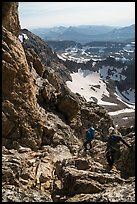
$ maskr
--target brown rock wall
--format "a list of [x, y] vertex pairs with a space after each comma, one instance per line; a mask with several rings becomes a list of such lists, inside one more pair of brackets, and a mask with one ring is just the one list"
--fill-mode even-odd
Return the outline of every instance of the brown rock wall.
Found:
[[8, 30], [13, 33], [17, 36], [18, 36], [20, 28], [20, 26], [18, 14], [18, 2], [2, 2], [2, 25]]

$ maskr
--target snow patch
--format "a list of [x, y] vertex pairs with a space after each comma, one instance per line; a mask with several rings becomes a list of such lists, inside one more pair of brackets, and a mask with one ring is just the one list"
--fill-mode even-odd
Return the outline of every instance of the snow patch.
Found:
[[108, 113], [110, 116], [115, 115], [117, 115], [122, 113], [126, 113], [135, 112], [133, 111], [135, 110], [126, 108], [124, 109], [112, 112], [108, 112]]
[[21, 43], [23, 43], [25, 39], [26, 40], [29, 39], [27, 35], [23, 33], [22, 33], [18, 36], [18, 40], [19, 39]]
[[85, 70], [79, 69], [77, 73], [71, 73], [72, 81], [67, 81], [66, 83], [68, 87], [71, 91], [75, 93], [79, 93], [82, 96], [88, 101], [94, 101], [93, 98], [96, 98], [98, 104], [103, 105], [118, 105], [113, 103], [107, 102], [106, 102], [102, 100], [103, 96], [105, 96], [109, 97], [109, 93], [106, 88], [106, 84], [102, 81], [98, 72], [94, 72], [89, 70]]
[[[116, 93], [113, 94], [116, 95], [118, 100], [120, 100], [126, 104], [127, 106], [132, 107], [134, 108], [135, 106], [135, 90], [134, 89], [130, 90], [127, 90], [127, 94], [126, 92], [121, 92], [124, 94], [122, 95], [118, 89], [117, 85], [116, 87]], [[128, 99], [128, 100], [124, 97], [125, 95]]]
[[[77, 73], [73, 72], [71, 75], [72, 79], [72, 81], [67, 81], [66, 83], [68, 87], [72, 92], [77, 93], [78, 93], [88, 101], [95, 101], [100, 105], [108, 105], [117, 106], [117, 104], [103, 101], [103, 96], [105, 96], [109, 97], [109, 93], [106, 88], [106, 84], [102, 78], [105, 79], [107, 75], [108, 69], [112, 70], [115, 68], [107, 66], [109, 67], [103, 67], [103, 69], [101, 70], [101, 74], [97, 72], [86, 70], [79, 69]], [[121, 113], [130, 112], [134, 112], [135, 110], [135, 105], [134, 101], [135, 95], [134, 96], [135, 91], [130, 89], [131, 90], [127, 90], [127, 92], [123, 92], [123, 96], [119, 91], [117, 87], [116, 86], [116, 91], [114, 94], [117, 98], [119, 100], [123, 103], [129, 108], [117, 111], [111, 112], [108, 114], [112, 115], [116, 115]], [[129, 101], [125, 99], [125, 97], [129, 97]], [[119, 69], [119, 74], [122, 70], [123, 69]], [[101, 78], [100, 76], [102, 74]]]

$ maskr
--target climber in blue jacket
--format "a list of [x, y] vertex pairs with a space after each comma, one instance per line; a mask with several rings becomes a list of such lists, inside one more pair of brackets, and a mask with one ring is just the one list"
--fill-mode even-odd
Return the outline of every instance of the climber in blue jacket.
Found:
[[85, 151], [89, 149], [87, 149], [87, 144], [91, 145], [90, 146], [90, 150], [92, 148], [92, 144], [91, 143], [93, 138], [94, 140], [95, 134], [95, 129], [92, 127], [88, 128], [89, 129], [84, 128], [84, 129], [86, 133], [84, 145], [85, 149], [84, 148]]

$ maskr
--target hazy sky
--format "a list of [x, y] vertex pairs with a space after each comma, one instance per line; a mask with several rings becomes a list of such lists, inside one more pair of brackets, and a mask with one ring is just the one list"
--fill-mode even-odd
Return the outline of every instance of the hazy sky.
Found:
[[21, 26], [22, 28], [45, 27], [61, 26], [92, 25], [100, 25], [123, 26], [127, 26], [135, 23], [135, 2], [19, 2], [19, 15]]

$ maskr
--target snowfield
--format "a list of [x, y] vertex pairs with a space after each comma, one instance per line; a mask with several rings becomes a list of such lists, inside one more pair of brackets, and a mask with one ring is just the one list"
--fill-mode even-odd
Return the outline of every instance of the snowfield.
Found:
[[[68, 87], [72, 92], [77, 93], [78, 93], [88, 101], [95, 101], [100, 105], [117, 106], [118, 104], [110, 102], [107, 102], [102, 100], [103, 96], [105, 96], [109, 97], [110, 94], [109, 93], [107, 89], [105, 81], [108, 74], [108, 69], [105, 69], [105, 67], [103, 67], [100, 72], [96, 72], [88, 70], [85, 70], [79, 69], [77, 73], [73, 72], [71, 75], [72, 79], [72, 81], [67, 81], [66, 83]], [[117, 115], [123, 113], [135, 112], [135, 90], [127, 90], [127, 92], [120, 93], [117, 87], [116, 87], [114, 95], [115, 95], [118, 101], [120, 101], [128, 107], [121, 110], [110, 112], [107, 113], [110, 115]], [[120, 70], [119, 68], [117, 73], [119, 80], [120, 78], [121, 68]], [[110, 75], [111, 77], [111, 79], [115, 80], [115, 75], [114, 77]], [[112, 70], [113, 70], [113, 67], [108, 67]], [[121, 76], [121, 78], [124, 78], [124, 76]]]
[[67, 81], [66, 83], [68, 87], [72, 92], [77, 93], [78, 93], [88, 101], [94, 101], [93, 98], [96, 98], [98, 104], [103, 105], [116, 105], [116, 104], [108, 102], [103, 101], [102, 99], [105, 94], [108, 98], [109, 97], [109, 93], [106, 88], [106, 83], [100, 78], [100, 74], [97, 72], [95, 72], [87, 70], [83, 70], [79, 69], [77, 73], [72, 73], [71, 75], [72, 79], [72, 83], [71, 81]]
[[136, 111], [132, 109], [124, 108], [126, 109], [118, 110], [120, 111], [109, 112], [109, 115], [117, 115], [123, 113], [130, 113]]
[[[126, 74], [124, 75], [128, 70], [128, 65], [132, 60], [134, 63], [135, 53], [135, 42], [134, 41], [124, 44], [119, 43], [119, 44], [115, 43], [109, 44], [104, 43], [98, 44], [100, 43], [87, 44], [80, 46], [75, 45], [74, 47], [70, 46], [62, 50], [60, 49], [57, 56], [64, 61], [68, 60], [84, 64], [90, 60], [93, 60], [92, 65], [93, 71], [79, 69], [79, 71], [71, 73], [72, 81], [67, 81], [66, 83], [69, 89], [74, 93], [78, 93], [88, 101], [93, 101], [100, 105], [105, 106], [105, 108], [115, 121], [120, 123], [122, 125], [128, 124], [129, 125], [133, 123], [135, 116], [135, 88], [129, 88], [122, 92], [119, 91], [118, 88], [114, 82], [119, 82], [122, 80], [126, 80], [127, 78]], [[106, 60], [108, 56], [112, 58], [119, 63], [126, 63], [122, 66], [118, 66], [105, 63], [100, 64], [100, 68], [97, 63]]]

